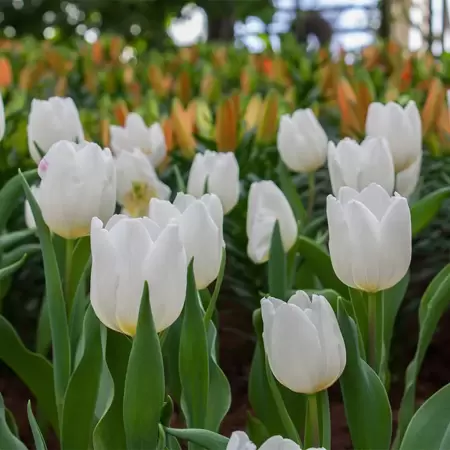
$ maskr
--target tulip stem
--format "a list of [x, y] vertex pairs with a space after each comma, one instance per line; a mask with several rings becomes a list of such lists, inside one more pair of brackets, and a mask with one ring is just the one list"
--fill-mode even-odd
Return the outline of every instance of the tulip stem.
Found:
[[377, 333], [377, 309], [378, 309], [377, 305], [378, 299], [376, 293], [369, 293], [368, 296], [368, 356], [369, 360], [368, 361], [373, 370], [378, 373], [378, 346], [377, 342], [378, 338]]
[[72, 261], [75, 239], [66, 239], [65, 254], [65, 265], [64, 288], [64, 292], [66, 301], [67, 311], [68, 316], [70, 317], [70, 313], [73, 299], [72, 300], [71, 283]]
[[315, 172], [312, 172], [308, 174], [308, 200], [307, 213], [308, 223], [312, 218], [315, 201], [316, 192], [315, 179]]
[[320, 447], [320, 434], [319, 413], [317, 397], [317, 394], [312, 394], [307, 397], [306, 425], [305, 430], [305, 447]]
[[217, 301], [222, 283], [224, 275], [225, 266], [226, 260], [226, 252], [224, 248], [222, 251], [222, 256], [221, 263], [218, 276], [216, 280], [214, 290], [209, 302], [204, 318], [204, 323], [207, 330], [208, 330], [209, 323], [214, 313], [216, 306]]

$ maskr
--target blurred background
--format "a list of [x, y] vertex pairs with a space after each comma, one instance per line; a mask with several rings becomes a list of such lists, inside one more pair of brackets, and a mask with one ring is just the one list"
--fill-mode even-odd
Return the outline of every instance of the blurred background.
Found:
[[121, 34], [132, 45], [131, 49], [145, 50], [148, 46], [159, 47], [170, 45], [186, 46], [201, 41], [234, 41], [237, 46], [244, 46], [254, 53], [270, 48], [276, 51], [289, 31], [293, 31], [298, 40], [304, 42], [311, 48], [318, 47], [320, 42], [330, 42], [333, 50], [356, 51], [362, 47], [373, 43], [378, 37], [393, 37], [398, 42], [414, 51], [430, 47], [436, 56], [450, 49], [449, 11], [450, 0], [199, 0], [195, 3], [188, 3], [184, 0], [0, 0], [0, 34], [7, 38], [29, 36], [59, 42], [76, 35], [93, 44], [103, 33]]

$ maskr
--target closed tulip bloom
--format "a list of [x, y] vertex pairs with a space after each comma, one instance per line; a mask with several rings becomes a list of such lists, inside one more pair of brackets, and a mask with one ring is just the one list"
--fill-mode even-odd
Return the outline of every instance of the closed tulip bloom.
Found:
[[406, 197], [410, 197], [415, 190], [418, 184], [420, 178], [422, 159], [422, 151], [415, 161], [407, 168], [397, 174], [396, 177], [395, 189], [401, 196]]
[[[256, 450], [256, 445], [252, 443], [245, 432], [240, 431], [236, 431], [232, 433], [232, 434], [228, 443], [226, 450]], [[301, 450], [300, 446], [291, 440], [287, 439], [284, 439], [280, 436], [273, 436], [266, 441], [260, 448], [260, 450]], [[326, 450], [322, 448], [318, 449], [314, 448], [310, 448], [307, 450]]]
[[112, 217], [105, 227], [99, 218], [92, 219], [91, 234], [92, 268], [90, 297], [93, 309], [100, 320], [109, 328], [131, 336], [135, 334], [145, 280], [149, 283], [149, 299], [156, 331], [159, 332], [169, 327], [179, 316], [183, 308], [186, 293], [187, 263], [185, 251], [179, 237], [179, 228], [177, 224], [170, 224], [162, 230], [155, 222], [147, 218], [129, 218], [117, 215]]
[[225, 214], [231, 211], [237, 204], [239, 197], [240, 184], [239, 183], [239, 166], [235, 156], [232, 152], [223, 153], [207, 151], [204, 154], [198, 153], [195, 157], [190, 170], [187, 188], [187, 192], [196, 197], [201, 197], [205, 192], [205, 190], [218, 196], [222, 203], [223, 209]]
[[292, 116], [284, 115], [281, 118], [277, 138], [277, 146], [282, 160], [291, 171], [302, 173], [309, 173], [315, 171], [324, 165], [327, 157], [327, 148], [328, 140], [327, 135], [315, 116], [311, 109], [296, 110]]
[[297, 238], [298, 230], [296, 219], [289, 203], [281, 190], [277, 187], [273, 181], [261, 181], [252, 183], [249, 193], [246, 229], [248, 240], [247, 252], [251, 260], [257, 264], [266, 262], [269, 258], [269, 254], [272, 240], [272, 236], [275, 224], [278, 220], [283, 245], [285, 252], [288, 252], [294, 244]]
[[37, 147], [44, 153], [47, 153], [52, 146], [56, 143], [63, 140], [75, 142], [82, 142], [84, 139], [84, 134], [78, 111], [75, 104], [71, 98], [52, 97], [47, 100], [41, 100], [33, 99], [31, 105], [31, 110], [28, 119], [28, 124], [27, 128], [29, 152], [36, 163], [40, 163], [41, 155]]
[[[35, 229], [36, 225], [34, 217], [29, 202], [25, 199], [24, 212], [25, 223], [28, 229]], [[31, 186], [31, 191], [34, 197], [38, 204], [39, 204], [39, 187], [35, 185]]]
[[366, 132], [367, 136], [384, 137], [388, 142], [393, 159], [396, 173], [401, 172], [414, 163], [422, 152], [422, 128], [420, 114], [414, 101], [409, 101], [405, 108], [394, 102], [390, 102], [384, 105], [377, 102], [370, 104], [368, 111], [366, 122]]
[[148, 128], [140, 115], [136, 113], [130, 113], [127, 117], [125, 123], [125, 127], [115, 126], [110, 126], [111, 142], [111, 148], [117, 155], [122, 151], [131, 151], [135, 148], [140, 149], [147, 157], [154, 167], [158, 167], [165, 158], [167, 151], [164, 133], [159, 123], [154, 123]]
[[45, 221], [51, 231], [67, 239], [74, 239], [89, 234], [92, 217], [97, 217], [106, 222], [114, 213], [116, 202], [116, 176], [113, 158], [109, 149], [102, 150], [97, 144], [85, 142], [78, 144], [67, 141], [60, 141], [52, 146], [38, 166], [38, 171], [41, 181], [39, 192], [39, 204]]
[[336, 196], [342, 186], [347, 186], [359, 191], [366, 187], [373, 182], [375, 182], [384, 188], [389, 194], [393, 194], [395, 178], [394, 166], [387, 142], [384, 138], [372, 138], [368, 137], [360, 144], [350, 138], [346, 138], [340, 141], [336, 147], [334, 143], [329, 142], [328, 149], [328, 168], [333, 192]]
[[298, 291], [286, 302], [272, 297], [261, 299], [261, 307], [264, 330], [263, 335], [264, 346], [272, 373], [280, 383], [294, 392], [306, 394], [312, 394], [328, 388], [341, 376], [346, 364], [346, 353], [344, 341], [334, 312], [325, 297], [318, 295], [313, 295], [311, 300], [305, 292]]
[[329, 232], [329, 250], [334, 271], [340, 280], [348, 286], [368, 292], [375, 292], [387, 289], [398, 283], [406, 273], [409, 267], [411, 259], [411, 219], [410, 210], [406, 199], [397, 194], [392, 197], [380, 186], [376, 184], [371, 184], [359, 193], [353, 189], [346, 187], [341, 188], [337, 198], [330, 195], [327, 199], [327, 213]]
[[165, 184], [160, 181], [153, 167], [145, 155], [138, 149], [134, 149], [131, 151], [120, 152], [115, 161], [117, 181], [117, 202], [124, 207], [128, 215], [135, 217], [145, 216], [148, 211], [148, 206], [151, 199], [156, 198], [166, 200], [170, 197], [171, 189]]
[[4, 105], [3, 100], [1, 94], [0, 95], [0, 142], [3, 138], [5, 133], [6, 124], [5, 117]]
[[150, 201], [149, 212], [149, 217], [161, 227], [165, 227], [171, 221], [179, 224], [180, 238], [186, 250], [188, 261], [193, 260], [193, 267], [196, 284], [198, 289], [204, 289], [217, 278], [220, 268], [224, 243], [223, 238], [223, 211], [219, 198], [213, 194], [206, 194], [199, 199], [189, 195], [179, 193], [173, 203], [154, 198]]

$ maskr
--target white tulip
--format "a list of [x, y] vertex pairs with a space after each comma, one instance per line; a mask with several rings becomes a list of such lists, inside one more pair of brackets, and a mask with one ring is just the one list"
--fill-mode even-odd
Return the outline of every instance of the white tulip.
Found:
[[130, 218], [115, 215], [111, 219], [104, 229], [101, 219], [93, 218], [91, 228], [92, 269], [90, 298], [95, 313], [106, 326], [114, 330], [133, 336], [136, 331], [139, 309], [145, 281], [149, 284], [149, 298], [156, 330], [159, 332], [169, 327], [180, 316], [185, 300], [187, 276], [187, 261], [185, 251], [179, 237], [178, 224], [170, 224], [162, 230], [155, 222], [147, 218]]
[[[28, 200], [25, 200], [24, 209], [24, 213], [25, 223], [28, 229], [35, 229], [36, 225], [34, 217], [29, 203]], [[39, 186], [35, 185], [31, 186], [31, 191], [37, 203], [39, 204]]]
[[169, 202], [154, 198], [150, 201], [149, 212], [149, 217], [161, 227], [165, 227], [170, 221], [179, 223], [180, 229], [180, 237], [186, 250], [188, 261], [193, 260], [193, 267], [197, 289], [204, 289], [217, 278], [220, 268], [224, 243], [223, 238], [223, 211], [219, 198], [213, 194], [206, 194], [199, 199], [187, 194], [178, 193], [173, 204]]
[[368, 136], [383, 137], [388, 141], [390, 150], [393, 158], [396, 173], [401, 172], [414, 163], [422, 152], [422, 128], [420, 114], [414, 101], [409, 101], [405, 108], [396, 103], [390, 102], [385, 105], [377, 102], [371, 103], [369, 107], [366, 122], [366, 133]]
[[[256, 450], [256, 445], [252, 443], [245, 432], [239, 431], [233, 432], [227, 445], [226, 450]], [[266, 441], [260, 448], [260, 450], [301, 450], [300, 446], [294, 442], [288, 439], [284, 439], [280, 436], [273, 436]], [[326, 450], [323, 448], [310, 448], [307, 450]]]
[[334, 312], [325, 297], [318, 295], [312, 295], [312, 301], [304, 291], [297, 291], [287, 302], [271, 297], [260, 300], [264, 328], [263, 335], [264, 345], [270, 367], [276, 379], [284, 386], [297, 393], [312, 394], [328, 388], [341, 376], [346, 364], [346, 353], [344, 341]]
[[273, 181], [252, 182], [249, 193], [246, 229], [248, 240], [247, 252], [251, 260], [257, 264], [265, 262], [269, 259], [269, 255], [272, 239], [273, 232], [276, 221], [279, 223], [281, 238], [285, 252], [288, 252], [294, 244], [297, 238], [298, 230], [296, 219], [289, 203], [281, 190], [277, 187]]
[[232, 433], [232, 434], [227, 445], [226, 450], [256, 450], [256, 445], [252, 443], [246, 433], [242, 431], [236, 431]]
[[422, 151], [415, 161], [407, 168], [397, 174], [396, 177], [395, 189], [401, 196], [405, 197], [409, 197], [412, 195], [416, 188], [420, 178], [421, 167], [422, 161]]
[[146, 155], [153, 166], [155, 167], [159, 166], [166, 156], [167, 149], [163, 131], [159, 123], [154, 123], [148, 128], [140, 115], [136, 113], [131, 113], [126, 117], [125, 127], [115, 126], [110, 126], [111, 142], [111, 149], [118, 155], [121, 151], [131, 151], [135, 148], [140, 149]]
[[31, 156], [37, 164], [41, 161], [41, 155], [36, 144], [43, 153], [47, 153], [53, 144], [63, 140], [77, 142], [82, 142], [84, 139], [84, 134], [78, 111], [75, 104], [71, 98], [52, 97], [47, 100], [41, 100], [33, 99], [31, 105], [31, 110], [28, 119], [28, 125], [27, 127], [29, 151]]
[[4, 105], [1, 93], [0, 94], [0, 142], [3, 138], [5, 133], [6, 124], [5, 117]]
[[135, 217], [146, 216], [151, 198], [157, 198], [166, 200], [170, 197], [171, 189], [165, 184], [160, 181], [153, 167], [147, 158], [140, 150], [136, 148], [131, 151], [120, 152], [115, 161], [117, 181], [117, 202], [124, 207], [128, 215]]
[[328, 168], [333, 192], [336, 196], [342, 186], [347, 186], [359, 191], [374, 182], [380, 185], [391, 195], [394, 189], [395, 176], [393, 160], [389, 150], [388, 143], [384, 138], [376, 138], [368, 137], [360, 145], [352, 139], [346, 138], [341, 140], [336, 147], [333, 142], [329, 142], [328, 149]]
[[282, 160], [288, 168], [295, 172], [305, 173], [314, 172], [325, 164], [327, 153], [327, 146], [328, 140], [327, 135], [315, 116], [311, 109], [296, 110], [292, 116], [284, 115], [281, 118], [277, 138], [277, 146]]
[[207, 151], [203, 154], [197, 153], [191, 166], [187, 187], [187, 192], [196, 197], [201, 197], [205, 192], [205, 190], [218, 196], [222, 203], [223, 209], [225, 214], [231, 211], [237, 204], [239, 197], [240, 184], [239, 183], [239, 165], [233, 152], [222, 153], [210, 151]]
[[41, 181], [39, 192], [39, 203], [45, 222], [53, 232], [67, 239], [73, 239], [89, 234], [92, 217], [99, 217], [106, 222], [114, 213], [116, 201], [116, 177], [113, 159], [109, 149], [102, 150], [97, 144], [85, 142], [78, 144], [67, 141], [60, 141], [52, 146], [38, 166], [38, 171]]
[[341, 188], [337, 199], [329, 194], [327, 201], [327, 212], [329, 232], [329, 247], [331, 259], [335, 273], [342, 282], [351, 287], [369, 292], [375, 292], [390, 288], [400, 281], [407, 272], [411, 259], [411, 217], [407, 200], [396, 193], [392, 198], [382, 187], [376, 184], [371, 184], [359, 193], [353, 189], [346, 187]]

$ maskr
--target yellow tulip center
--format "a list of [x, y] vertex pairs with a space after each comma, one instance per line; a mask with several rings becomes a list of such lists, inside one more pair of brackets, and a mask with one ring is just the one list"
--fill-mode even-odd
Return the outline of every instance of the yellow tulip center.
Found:
[[123, 202], [123, 207], [127, 210], [131, 217], [139, 217], [146, 216], [148, 212], [149, 203], [152, 198], [157, 197], [157, 192], [155, 187], [151, 186], [144, 182], [132, 182], [132, 188], [126, 195]]

